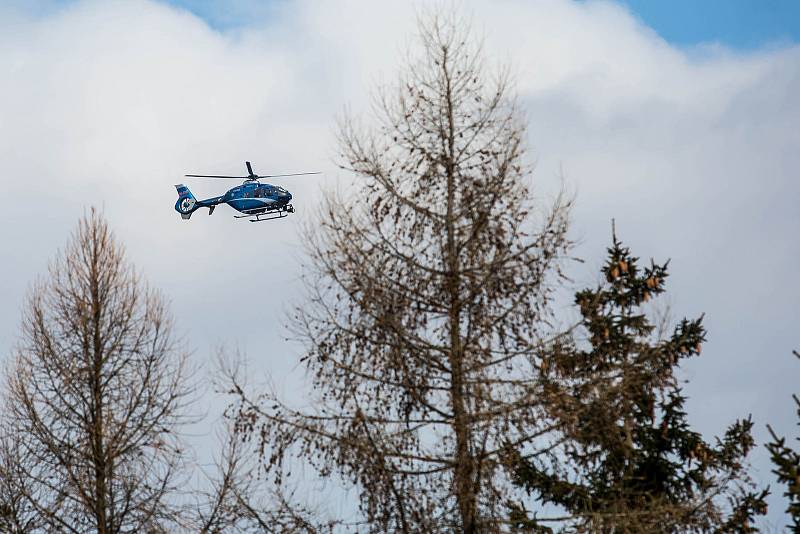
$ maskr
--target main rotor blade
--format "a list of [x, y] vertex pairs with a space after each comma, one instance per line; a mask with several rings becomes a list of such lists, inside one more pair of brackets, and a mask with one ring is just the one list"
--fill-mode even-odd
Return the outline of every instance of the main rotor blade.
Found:
[[252, 164], [248, 161], [246, 161], [246, 166], [248, 170], [250, 176], [253, 176], [254, 174], [251, 165]]
[[187, 177], [203, 177], [214, 178], [237, 179], [242, 179], [242, 180], [250, 178], [249, 176], [237, 176], [215, 175], [203, 175], [189, 174], [184, 175]]
[[255, 177], [257, 178], [263, 178], [284, 177], [293, 176], [308, 175], [312, 175], [321, 174], [321, 172], [305, 172], [303, 173], [293, 173], [287, 174], [265, 175]]

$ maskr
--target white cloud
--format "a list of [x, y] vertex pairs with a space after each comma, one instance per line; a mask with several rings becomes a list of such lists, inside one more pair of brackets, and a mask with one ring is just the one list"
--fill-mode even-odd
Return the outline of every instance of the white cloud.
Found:
[[[216, 341], [234, 342], [247, 351], [255, 366], [281, 376], [294, 367], [293, 348], [285, 344], [279, 323], [285, 303], [297, 297], [297, 222], [314, 210], [318, 184], [336, 180], [334, 120], [346, 104], [361, 112], [376, 81], [394, 80], [405, 43], [413, 37], [416, 9], [404, 2], [284, 3], [248, 26], [220, 33], [187, 12], [149, 1], [81, 2], [34, 18], [7, 10], [0, 18], [0, 182], [5, 200], [0, 217], [0, 240], [4, 249], [0, 280], [0, 349], [6, 353], [15, 334], [23, 290], [65, 240], [84, 206], [102, 205], [133, 259], [173, 300], [179, 322], [203, 361]], [[579, 193], [574, 232], [585, 240], [579, 251], [596, 267], [609, 237], [609, 220], [616, 216], [619, 234], [642, 256], [673, 257], [671, 284], [675, 314], [707, 314], [710, 336], [705, 354], [689, 368], [692, 417], [708, 432], [719, 432], [733, 417], [753, 412], [760, 439], [767, 420], [790, 433], [794, 428], [789, 396], [796, 387], [798, 369], [788, 352], [800, 344], [797, 334], [800, 290], [795, 273], [799, 259], [800, 189], [800, 46], [736, 53], [717, 46], [686, 50], [671, 46], [618, 5], [608, 2], [508, 1], [468, 4], [477, 31], [485, 33], [488, 54], [515, 67], [520, 96], [529, 116], [532, 153], [538, 163], [537, 178], [547, 189], [561, 168]], [[239, 173], [246, 158], [261, 172], [325, 170], [325, 177], [287, 182], [300, 213], [293, 219], [259, 225], [233, 221], [224, 206], [211, 217], [199, 212], [187, 223], [173, 213], [174, 185], [185, 172]], [[189, 183], [197, 196], [214, 195], [228, 184], [200, 181]], [[769, 480], [765, 453], [756, 451], [761, 478]], [[778, 500], [771, 508], [776, 515], [783, 507]]]

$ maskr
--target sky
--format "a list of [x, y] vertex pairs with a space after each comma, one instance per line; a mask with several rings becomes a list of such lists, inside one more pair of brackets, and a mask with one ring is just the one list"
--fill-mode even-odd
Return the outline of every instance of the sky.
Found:
[[[349, 181], [336, 165], [335, 123], [345, 110], [368, 118], [370, 93], [395, 79], [405, 46], [413, 39], [416, 12], [424, 2], [266, 2], [156, 1], [155, 0], [4, 2], [0, 7], [0, 189], [6, 197], [0, 216], [0, 356], [12, 351], [26, 288], [41, 275], [89, 205], [101, 207], [134, 264], [170, 299], [184, 346], [208, 372], [217, 346], [235, 347], [245, 354], [253, 382], [268, 380], [302, 399], [302, 370], [296, 362], [302, 347], [286, 340], [285, 311], [303, 303], [299, 275], [303, 254], [298, 228], [313, 215], [322, 189]], [[793, 1], [627, 1], [505, 0], [498, 2], [463, 2], [493, 61], [513, 67], [518, 95], [528, 120], [528, 139], [537, 193], [545, 198], [563, 182], [576, 196], [572, 230], [583, 265], [573, 267], [576, 287], [595, 283], [614, 217], [618, 234], [641, 258], [671, 259], [667, 302], [675, 317], [704, 315], [709, 334], [702, 356], [684, 366], [690, 421], [711, 438], [737, 417], [753, 414], [757, 442], [766, 441], [766, 422], [783, 434], [797, 434], [791, 400], [800, 372], [790, 350], [799, 348], [800, 286], [798, 280], [800, 209], [800, 4]], [[257, 225], [234, 220], [224, 205], [210, 217], [201, 211], [185, 222], [173, 209], [176, 185], [185, 173], [232, 174], [243, 171], [247, 159], [259, 174], [316, 171], [324, 174], [280, 183], [292, 192], [298, 213], [287, 219]], [[774, 485], [766, 527], [779, 531], [785, 506], [773, 481], [766, 452], [760, 446], [752, 455], [756, 481]], [[221, 184], [198, 180], [189, 184], [198, 199], [220, 194]], [[189, 436], [201, 450], [210, 442], [212, 430], [197, 428]], [[225, 401], [209, 393], [209, 414], [218, 414]]]
[[800, 4], [793, 0], [672, 0], [668, 2], [653, 0], [623, 0], [622, 4], [672, 45], [691, 45], [714, 42], [743, 51], [750, 50], [771, 45], [787, 45], [800, 39]]

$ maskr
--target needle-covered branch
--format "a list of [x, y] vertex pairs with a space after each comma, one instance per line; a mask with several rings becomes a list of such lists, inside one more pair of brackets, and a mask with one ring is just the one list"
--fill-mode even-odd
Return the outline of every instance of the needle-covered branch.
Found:
[[[683, 319], [663, 338], [654, 337], [656, 330], [643, 305], [664, 291], [668, 263], [643, 265], [615, 236], [602, 272], [604, 283], [596, 288], [576, 292], [575, 301], [583, 320], [580, 329], [572, 339], [562, 338], [543, 361], [543, 383], [548, 409], [564, 438], [552, 457], [528, 459], [510, 446], [509, 463], [515, 466], [515, 482], [527, 489], [538, 501], [567, 510], [573, 517], [554, 528], [568, 532], [630, 533], [643, 532], [754, 532], [753, 517], [766, 513], [765, 491], [757, 489], [749, 477], [746, 459], [754, 444], [750, 418], [734, 421], [723, 437], [709, 442], [690, 428], [684, 408], [685, 399], [676, 375], [679, 362], [699, 355], [707, 334], [700, 318], [692, 320]], [[521, 504], [514, 507], [514, 516], [520, 526], [547, 532], [547, 520], [528, 516]]]
[[[788, 526], [795, 532], [800, 532], [800, 448], [793, 448], [787, 442], [785, 437], [781, 437], [773, 430], [771, 426], [767, 425], [772, 440], [766, 445], [771, 457], [774, 467], [773, 472], [777, 477], [779, 483], [785, 486], [784, 495], [788, 501], [786, 512], [790, 515], [793, 524]], [[798, 418], [798, 426], [800, 426], [800, 398], [794, 393], [792, 397], [795, 404]], [[800, 352], [793, 351], [794, 356], [800, 359]], [[800, 433], [794, 440], [800, 442]]]

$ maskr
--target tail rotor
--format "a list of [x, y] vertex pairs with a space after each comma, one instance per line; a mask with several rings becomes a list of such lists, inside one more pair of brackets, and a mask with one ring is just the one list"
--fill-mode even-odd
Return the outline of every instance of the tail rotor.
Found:
[[180, 213], [182, 218], [186, 220], [190, 219], [192, 213], [198, 208], [196, 199], [191, 192], [188, 187], [183, 184], [177, 184], [175, 186], [178, 193], [178, 199], [175, 205], [175, 210]]

